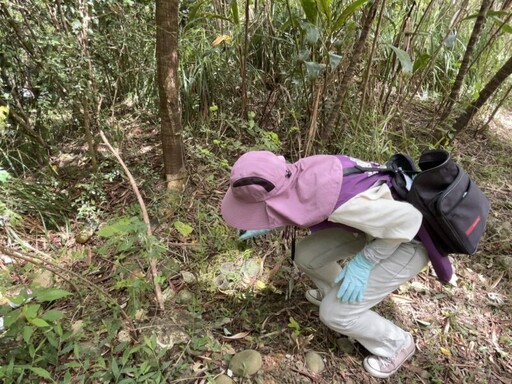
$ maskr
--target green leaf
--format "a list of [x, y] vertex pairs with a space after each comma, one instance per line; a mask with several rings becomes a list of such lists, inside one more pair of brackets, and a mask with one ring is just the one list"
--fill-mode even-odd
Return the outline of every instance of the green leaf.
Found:
[[39, 328], [48, 327], [50, 327], [50, 325], [44, 320], [40, 318], [34, 318], [32, 319], [27, 319], [29, 322]]
[[193, 232], [193, 228], [191, 226], [180, 221], [175, 221], [174, 224], [174, 226], [179, 233], [183, 236], [185, 237], [189, 235]]
[[32, 326], [24, 326], [23, 333], [23, 339], [27, 345], [29, 342], [33, 333], [33, 329], [34, 330]]
[[428, 54], [424, 53], [425, 54], [420, 54], [416, 59], [414, 63], [413, 70], [413, 72], [416, 72], [418, 70], [423, 69], [431, 58], [432, 57]]
[[345, 8], [334, 24], [334, 31], [336, 31], [341, 28], [349, 17], [356, 11], [361, 7], [366, 4], [369, 0], [356, 0]]
[[315, 79], [319, 77], [324, 67], [323, 65], [318, 63], [309, 61], [305, 61], [306, 68], [307, 72], [309, 78], [314, 80]]
[[235, 25], [239, 25], [240, 21], [239, 20], [239, 15], [238, 4], [237, 0], [232, 0], [231, 4], [230, 5], [231, 17], [232, 21]]
[[28, 304], [23, 307], [23, 312], [26, 318], [29, 319], [37, 317], [37, 313], [40, 307], [40, 304]]
[[402, 67], [402, 71], [406, 73], [412, 73], [413, 68], [413, 64], [410, 57], [407, 52], [406, 52], [399, 48], [390, 45], [390, 48], [394, 51], [398, 58], [400, 62]]
[[317, 43], [320, 38], [320, 31], [313, 25], [308, 23], [306, 27], [306, 37], [305, 37], [308, 44], [313, 45]]
[[67, 384], [71, 383], [71, 377], [72, 379], [70, 372], [68, 371], [67, 370], [64, 376], [62, 384]]
[[111, 223], [102, 227], [98, 232], [98, 235], [102, 237], [109, 238], [118, 235], [123, 235], [134, 232], [134, 223], [132, 218], [126, 217], [122, 217]]
[[120, 374], [119, 368], [117, 362], [115, 358], [113, 358], [112, 361], [111, 365], [111, 369], [112, 373], [116, 379], [117, 380], [119, 378]]
[[50, 311], [46, 311], [41, 317], [43, 319], [47, 321], [54, 322], [60, 319], [64, 316], [64, 313], [62, 311], [56, 310], [48, 310]]
[[315, 24], [317, 23], [317, 17], [318, 11], [317, 6], [315, 0], [301, 0], [301, 4], [307, 19], [310, 23]]
[[342, 59], [342, 56], [340, 55], [335, 54], [331, 52], [329, 54], [329, 58], [331, 70], [337, 68], [340, 63]]
[[28, 367], [28, 369], [40, 377], [50, 380], [53, 382], [55, 382], [54, 381], [48, 371], [42, 368], [38, 367]]
[[11, 178], [10, 174], [6, 171], [4, 169], [0, 168], [0, 183], [4, 183], [5, 182]]
[[[511, 12], [509, 11], [488, 11], [486, 14], [487, 17], [493, 17], [491, 18], [502, 16], [506, 16], [510, 15]], [[464, 21], [477, 18], [479, 14], [480, 13], [475, 13], [463, 19], [462, 21]]]
[[8, 328], [14, 324], [19, 318], [21, 313], [21, 309], [17, 309], [7, 313], [4, 317], [4, 324], [5, 328]]
[[67, 296], [71, 295], [71, 293], [65, 290], [53, 288], [41, 288], [43, 289], [34, 290], [34, 295], [39, 302], [47, 302], [57, 300]]
[[512, 33], [512, 26], [504, 22], [500, 19], [497, 17], [490, 17], [498, 23], [501, 24], [500, 26], [502, 30], [510, 34]]
[[324, 16], [328, 23], [332, 22], [331, 21], [331, 4], [332, 0], [317, 0], [318, 4], [318, 7]]

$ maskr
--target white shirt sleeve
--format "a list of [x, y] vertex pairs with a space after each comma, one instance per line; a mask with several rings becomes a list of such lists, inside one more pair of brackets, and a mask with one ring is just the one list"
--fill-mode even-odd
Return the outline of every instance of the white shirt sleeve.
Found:
[[375, 263], [388, 257], [396, 250], [401, 243], [411, 241], [419, 230], [422, 220], [422, 214], [409, 203], [394, 200], [387, 184], [378, 184], [357, 195], [339, 207], [328, 217], [329, 221], [343, 224], [360, 230], [374, 239], [365, 246], [363, 251], [366, 258]]

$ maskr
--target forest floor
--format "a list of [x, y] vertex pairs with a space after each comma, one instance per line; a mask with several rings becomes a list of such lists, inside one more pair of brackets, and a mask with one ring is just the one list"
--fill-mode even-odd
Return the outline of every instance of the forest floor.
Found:
[[[170, 357], [179, 374], [170, 379], [171, 383], [214, 383], [217, 376], [228, 373], [228, 363], [233, 354], [249, 348], [258, 351], [263, 357], [263, 367], [251, 378], [232, 378], [237, 383], [281, 384], [294, 383], [512, 383], [512, 158], [512, 112], [502, 112], [488, 127], [477, 134], [471, 131], [456, 140], [453, 150], [454, 156], [474, 178], [491, 200], [492, 207], [486, 234], [477, 253], [472, 256], [453, 255], [453, 261], [458, 279], [457, 286], [442, 285], [428, 268], [376, 306], [376, 311], [413, 333], [418, 351], [396, 375], [387, 380], [376, 380], [363, 371], [362, 361], [368, 353], [363, 347], [327, 329], [318, 319], [318, 308], [306, 301], [304, 295], [310, 284], [306, 277], [298, 272], [290, 260], [291, 241], [288, 233], [269, 235], [241, 244], [237, 240], [235, 231], [225, 227], [220, 216], [220, 202], [228, 184], [229, 167], [236, 158], [228, 158], [211, 143], [188, 139], [187, 169], [190, 174], [185, 193], [178, 197], [179, 205], [162, 203], [166, 184], [153, 178], [161, 163], [157, 128], [144, 129], [132, 128], [121, 153], [140, 185], [142, 196], [149, 208], [155, 236], [167, 245], [168, 255], [160, 260], [158, 267], [166, 279], [163, 283], [166, 311], [156, 311], [156, 302], [151, 297], [143, 311], [137, 311], [135, 323], [139, 329], [156, 334], [160, 345], [167, 344]], [[91, 265], [96, 281], [121, 302], [130, 300], [109, 278], [115, 275], [118, 264], [105, 259], [99, 250], [104, 240], [94, 236], [80, 244], [76, 240], [80, 227], [78, 221], [69, 234], [62, 230], [27, 230], [23, 235], [25, 241], [44, 251], [51, 252], [62, 265], [86, 276], [92, 276]], [[106, 197], [103, 207], [113, 215], [127, 213], [137, 200], [126, 179], [117, 173], [104, 184]], [[99, 322], [107, 316], [93, 306], [94, 299], [82, 303], [87, 323], [94, 329], [94, 317]], [[308, 371], [304, 356], [313, 350], [323, 358], [325, 369], [319, 373]], [[57, 158], [59, 173], [78, 178], [77, 169]], [[410, 123], [420, 125], [425, 112], [419, 107], [404, 118]], [[101, 345], [99, 353], [103, 356], [115, 350], [115, 340]], [[28, 279], [15, 272], [17, 284], [28, 284]], [[91, 330], [90, 344], [100, 335]], [[192, 227], [192, 232], [179, 227], [179, 223]], [[71, 304], [68, 308], [71, 317], [77, 316]], [[83, 255], [82, 260], [68, 256], [73, 253]]]
[[[453, 152], [456, 158], [479, 183], [491, 200], [492, 208], [486, 236], [477, 254], [472, 256], [453, 255], [454, 265], [458, 279], [457, 286], [443, 286], [428, 268], [409, 283], [404, 285], [376, 308], [378, 312], [412, 332], [416, 341], [417, 351], [414, 357], [394, 376], [386, 381], [392, 383], [512, 383], [512, 203], [512, 162], [509, 155], [512, 150], [512, 113], [505, 112], [498, 115], [488, 128], [477, 134], [472, 132], [462, 135], [454, 144]], [[223, 328], [212, 330], [212, 334], [225, 344], [232, 353], [247, 349], [255, 349], [263, 355], [263, 368], [254, 379], [239, 382], [277, 384], [288, 383], [375, 383], [382, 381], [371, 377], [362, 368], [362, 361], [368, 353], [363, 347], [335, 334], [324, 326], [318, 319], [318, 308], [306, 301], [304, 295], [310, 284], [306, 277], [298, 273], [290, 261], [290, 247], [286, 234], [281, 237], [272, 236], [255, 240], [242, 252], [226, 247], [225, 252], [208, 258], [208, 265], [193, 271], [200, 276], [221, 276], [228, 269], [232, 279], [220, 281], [226, 285], [216, 291], [190, 288], [201, 298], [202, 318], [211, 323], [226, 318]], [[227, 184], [227, 172], [210, 191], [204, 185], [191, 193], [200, 199], [209, 199], [208, 206], [218, 214], [219, 203]], [[304, 359], [308, 351], [314, 351], [323, 356], [325, 370], [319, 374], [309, 373]], [[254, 275], [247, 272], [248, 260], [254, 260], [259, 267]], [[422, 111], [411, 111], [410, 121], [421, 121]], [[252, 295], [241, 295], [241, 290], [252, 288]], [[218, 365], [219, 372], [225, 372], [228, 366], [224, 363]], [[201, 180], [200, 170], [194, 179]], [[228, 330], [230, 337], [223, 333]]]

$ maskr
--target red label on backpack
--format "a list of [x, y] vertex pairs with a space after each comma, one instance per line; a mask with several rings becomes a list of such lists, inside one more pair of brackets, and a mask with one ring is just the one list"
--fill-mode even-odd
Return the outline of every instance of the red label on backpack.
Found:
[[480, 222], [481, 218], [479, 215], [472, 224], [467, 229], [465, 232], [466, 235], [469, 236], [471, 234], [478, 224]]

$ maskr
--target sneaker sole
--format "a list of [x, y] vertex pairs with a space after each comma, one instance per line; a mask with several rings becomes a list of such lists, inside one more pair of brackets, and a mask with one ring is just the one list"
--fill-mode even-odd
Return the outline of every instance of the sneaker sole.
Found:
[[367, 359], [365, 358], [363, 362], [363, 365], [366, 371], [372, 376], [377, 378], [384, 379], [388, 378], [397, 372], [415, 353], [417, 351], [414, 349], [404, 360], [400, 366], [399, 366], [393, 371], [389, 373], [385, 373], [378, 371], [375, 370], [367, 364]]

